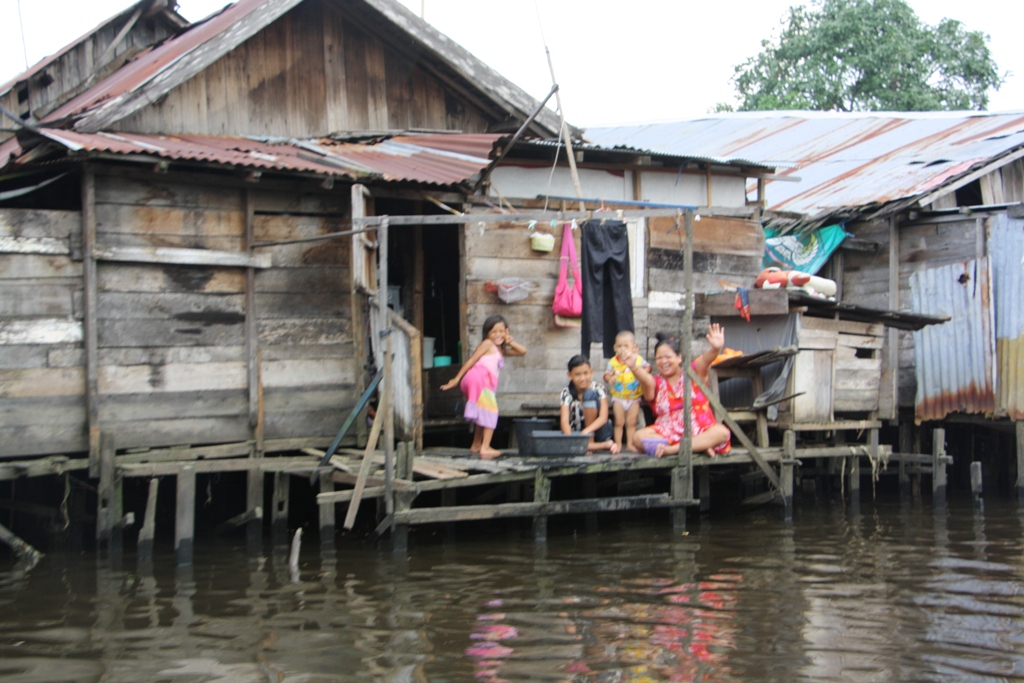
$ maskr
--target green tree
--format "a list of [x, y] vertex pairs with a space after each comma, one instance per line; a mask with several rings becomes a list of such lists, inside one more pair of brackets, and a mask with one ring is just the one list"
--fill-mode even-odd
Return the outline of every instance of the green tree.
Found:
[[805, 109], [828, 111], [909, 111], [983, 109], [987, 106], [989, 88], [997, 88], [1003, 81], [987, 46], [988, 37], [980, 32], [966, 30], [958, 20], [944, 19], [936, 26], [927, 25], [903, 0], [815, 0], [812, 5], [791, 7], [778, 42], [762, 41], [762, 52], [735, 68], [734, 83], [740, 98], [739, 110]]

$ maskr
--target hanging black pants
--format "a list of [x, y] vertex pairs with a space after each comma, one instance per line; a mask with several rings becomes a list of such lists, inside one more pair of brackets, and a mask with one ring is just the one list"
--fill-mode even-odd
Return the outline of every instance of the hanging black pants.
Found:
[[591, 341], [602, 342], [605, 359], [614, 355], [614, 339], [620, 331], [634, 331], [627, 226], [621, 220], [588, 220], [582, 227], [582, 250], [581, 265], [583, 304], [581, 339], [582, 353], [589, 358]]

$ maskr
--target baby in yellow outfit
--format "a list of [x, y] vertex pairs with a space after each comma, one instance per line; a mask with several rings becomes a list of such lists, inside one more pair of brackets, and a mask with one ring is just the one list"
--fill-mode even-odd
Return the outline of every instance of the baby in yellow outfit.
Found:
[[617, 444], [622, 444], [623, 430], [625, 426], [626, 444], [631, 444], [636, 428], [641, 405], [642, 387], [632, 371], [635, 367], [645, 367], [650, 372], [650, 365], [637, 355], [633, 366], [627, 366], [622, 359], [627, 358], [638, 351], [634, 333], [629, 331], [622, 331], [616, 337], [614, 347], [616, 354], [609, 361], [604, 377], [605, 382], [609, 385], [614, 419], [614, 439]]

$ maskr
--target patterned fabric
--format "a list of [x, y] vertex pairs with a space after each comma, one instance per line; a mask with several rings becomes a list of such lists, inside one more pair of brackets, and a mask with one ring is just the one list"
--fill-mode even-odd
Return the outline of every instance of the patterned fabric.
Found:
[[464, 376], [460, 383], [460, 387], [466, 399], [464, 418], [484, 428], [495, 429], [498, 421], [498, 408], [495, 391], [498, 383], [500, 371], [504, 364], [504, 356], [498, 350], [485, 354]]
[[[569, 420], [572, 431], [579, 432], [583, 430], [585, 426], [584, 419], [582, 393], [578, 397], [574, 390], [576, 388], [570, 385], [564, 388], [561, 393], [560, 400], [560, 405], [565, 405], [569, 407]], [[583, 393], [591, 391], [595, 392], [598, 401], [607, 399], [607, 392], [603, 384], [593, 381], [590, 386]]]
[[[634, 400], [642, 397], [643, 391], [638, 379], [634, 376], [633, 369], [620, 361], [616, 355], [609, 360], [607, 368], [614, 376], [610, 393], [613, 398], [625, 400]], [[650, 366], [641, 356], [636, 357], [641, 366], [647, 368], [650, 372]]]
[[[691, 421], [693, 435], [699, 434], [717, 423], [709, 401], [702, 391], [681, 374], [674, 388], [660, 375], [655, 378], [655, 399], [651, 406], [656, 418], [652, 427], [660, 435], [668, 440], [670, 444], [678, 444], [686, 432], [684, 420], [684, 388], [687, 384], [691, 387], [692, 405]], [[730, 440], [712, 449], [717, 454], [725, 454], [731, 450]], [[695, 367], [695, 362], [691, 367]]]

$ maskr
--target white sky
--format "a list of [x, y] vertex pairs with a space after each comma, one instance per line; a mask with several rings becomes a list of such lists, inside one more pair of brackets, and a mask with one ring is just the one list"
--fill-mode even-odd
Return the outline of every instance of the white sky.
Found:
[[[706, 113], [718, 102], [733, 101], [732, 68], [760, 50], [760, 40], [777, 35], [786, 9], [799, 0], [735, 0], [728, 2], [678, 0], [400, 0], [418, 15], [426, 2], [426, 20], [538, 99], [547, 93], [551, 85], [540, 25], [549, 45], [568, 121], [579, 126], [590, 126], [685, 119]], [[30, 65], [63, 47], [117, 12], [133, 4], [129, 0], [20, 0], [25, 36], [24, 50], [18, 24], [18, 0], [0, 0], [0, 84], [25, 69], [25, 50]], [[1001, 70], [1009, 73], [1005, 85], [990, 97], [990, 111], [1024, 110], [1024, 50], [1019, 31], [1024, 22], [1024, 3], [1001, 0], [909, 0], [921, 19], [933, 25], [946, 16], [961, 20], [969, 30], [981, 30], [991, 36], [990, 48]], [[229, 0], [179, 0], [179, 12], [193, 22], [226, 5]]]

